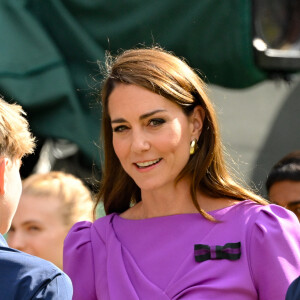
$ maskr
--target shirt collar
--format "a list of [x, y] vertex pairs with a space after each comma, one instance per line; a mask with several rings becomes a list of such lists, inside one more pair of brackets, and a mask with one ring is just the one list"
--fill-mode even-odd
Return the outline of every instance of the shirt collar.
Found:
[[4, 237], [0, 234], [0, 246], [5, 247], [9, 246], [8, 245]]

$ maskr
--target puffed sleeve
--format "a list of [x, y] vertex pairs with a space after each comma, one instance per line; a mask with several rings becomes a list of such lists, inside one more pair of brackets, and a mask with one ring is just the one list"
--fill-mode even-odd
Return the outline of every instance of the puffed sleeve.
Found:
[[68, 276], [67, 277], [64, 273], [61, 273], [57, 274], [52, 278], [46, 281], [40, 286], [38, 290], [35, 294], [31, 299], [34, 300], [54, 300], [52, 299], [59, 300], [71, 300], [72, 298], [72, 284]]
[[277, 205], [266, 205], [258, 213], [249, 233], [249, 240], [248, 250], [250, 269], [252, 274], [252, 278], [257, 290], [260, 300], [281, 300], [285, 298], [288, 287], [295, 278], [299, 276], [300, 272], [300, 228], [299, 221], [293, 213]]
[[84, 222], [79, 222], [74, 225], [69, 232], [64, 242], [63, 268], [66, 273], [70, 277], [73, 284], [73, 300], [81, 300], [83, 299], [96, 300], [97, 298], [95, 294], [95, 283], [93, 255], [92, 251], [91, 238], [91, 229], [92, 223], [83, 221]]

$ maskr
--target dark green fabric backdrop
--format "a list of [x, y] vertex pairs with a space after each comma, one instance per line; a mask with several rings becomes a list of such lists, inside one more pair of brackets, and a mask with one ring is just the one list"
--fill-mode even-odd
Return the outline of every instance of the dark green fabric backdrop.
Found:
[[65, 138], [75, 142], [90, 159], [99, 163], [97, 146], [100, 124], [100, 108], [96, 101], [96, 90], [101, 79], [98, 69], [97, 60], [103, 61], [106, 49], [115, 54], [119, 48], [126, 49], [142, 44], [149, 45], [156, 43], [180, 56], [185, 57], [191, 66], [198, 69], [205, 74], [207, 82], [231, 88], [244, 88], [255, 84], [265, 79], [266, 75], [256, 67], [253, 58], [251, 36], [251, 0], [153, 0], [149, 1], [139, 0], [113, 0], [109, 1], [99, 0], [0, 0], [0, 92], [6, 100], [20, 103], [27, 112], [33, 132], [39, 136]]

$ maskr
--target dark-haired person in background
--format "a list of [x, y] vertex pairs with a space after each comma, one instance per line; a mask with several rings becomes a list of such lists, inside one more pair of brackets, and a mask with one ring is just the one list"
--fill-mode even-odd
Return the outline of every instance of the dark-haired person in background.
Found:
[[300, 150], [298, 150], [290, 153], [285, 156], [274, 165], [271, 170], [268, 176], [266, 183], [266, 188], [268, 193], [268, 197], [271, 202], [287, 208], [295, 213], [300, 221]]

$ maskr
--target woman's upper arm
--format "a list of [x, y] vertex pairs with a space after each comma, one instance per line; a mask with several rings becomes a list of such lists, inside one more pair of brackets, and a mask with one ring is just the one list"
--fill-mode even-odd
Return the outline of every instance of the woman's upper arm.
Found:
[[259, 295], [259, 299], [264, 300], [272, 299], [275, 300], [284, 299], [288, 286], [300, 273], [300, 227], [299, 222], [295, 215], [289, 211], [276, 205], [269, 205], [264, 207], [259, 211], [256, 219], [249, 233], [249, 243], [248, 248], [249, 262], [253, 280]]
[[91, 229], [92, 223], [88, 222], [78, 222], [72, 227], [67, 236], [64, 242], [63, 268], [66, 273], [71, 279], [73, 286], [73, 300], [82, 299], [96, 299], [95, 293], [94, 282], [94, 267], [92, 247], [91, 238]]

